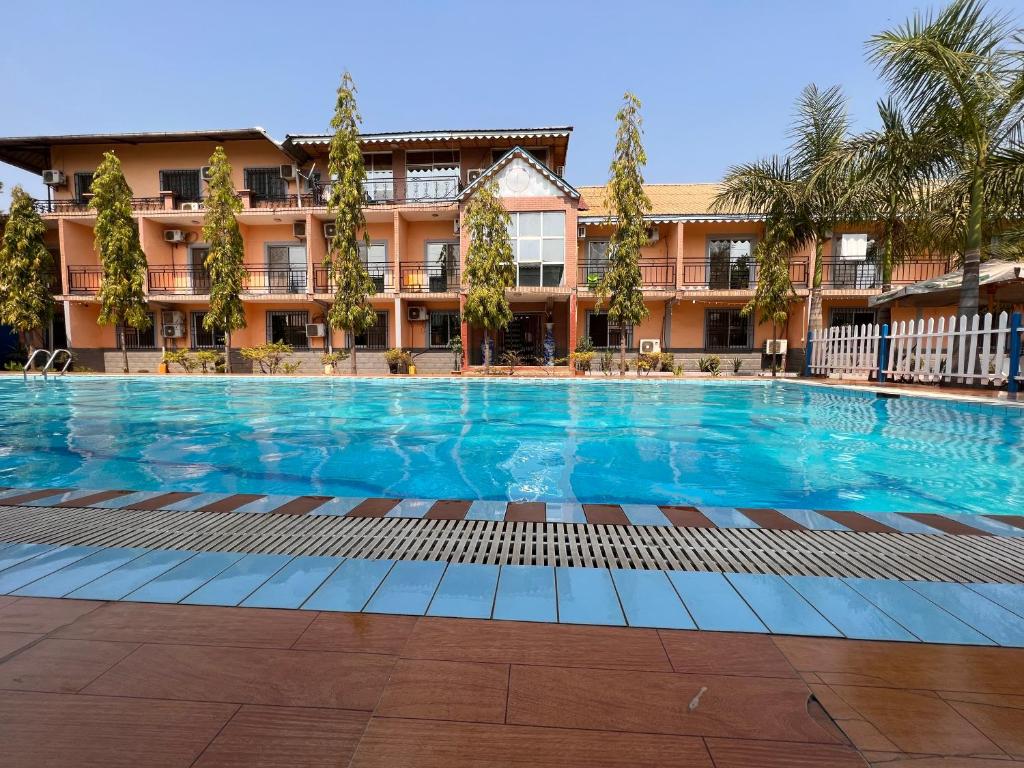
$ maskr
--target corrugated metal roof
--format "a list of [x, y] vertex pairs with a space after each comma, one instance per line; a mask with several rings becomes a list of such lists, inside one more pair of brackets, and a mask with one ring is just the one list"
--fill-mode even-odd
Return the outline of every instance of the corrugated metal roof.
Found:
[[[397, 143], [462, 139], [467, 140], [550, 137], [568, 137], [573, 130], [572, 126], [504, 129], [474, 129], [423, 131], [405, 131], [381, 133], [368, 133], [360, 134], [360, 140], [365, 143]], [[284, 142], [299, 145], [329, 144], [332, 134], [288, 134]]]

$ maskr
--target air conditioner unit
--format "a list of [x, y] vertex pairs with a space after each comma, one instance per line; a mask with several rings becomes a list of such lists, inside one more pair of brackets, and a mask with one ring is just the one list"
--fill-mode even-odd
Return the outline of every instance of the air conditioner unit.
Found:
[[647, 244], [652, 245], [656, 244], [660, 238], [660, 232], [656, 226], [649, 226], [647, 229]]
[[471, 169], [467, 171], [467, 182], [471, 184], [477, 180], [484, 172], [486, 169], [479, 169]]
[[457, 235], [461, 235], [460, 220], [456, 217], [453, 222], [453, 234]]
[[564, 179], [565, 173], [565, 166], [561, 165], [556, 167], [555, 172], [557, 176]]
[[578, 225], [577, 230], [577, 239], [586, 239], [586, 225]]
[[427, 320], [427, 311], [425, 307], [421, 306], [409, 306], [407, 309], [407, 319], [411, 322], [419, 322]]
[[169, 230], [164, 230], [163, 234], [165, 242], [172, 243], [183, 243], [186, 239], [186, 233], [182, 230], [171, 229]]
[[209, 182], [212, 177], [212, 166], [207, 165], [201, 167], [201, 178], [205, 181]]
[[765, 341], [765, 354], [772, 355], [783, 355], [787, 353], [788, 345], [788, 341], [785, 339], [770, 339]]
[[305, 324], [306, 334], [307, 338], [321, 338], [326, 336], [326, 329], [325, 324], [319, 323]]
[[323, 232], [325, 239], [332, 240], [336, 235], [336, 222], [324, 222], [323, 225]]
[[306, 236], [306, 221], [293, 221], [293, 237], [300, 239], [304, 239]]
[[661, 350], [660, 343], [660, 339], [640, 339], [640, 352], [643, 354], [660, 354]]
[[183, 326], [185, 321], [184, 313], [176, 310], [164, 310], [161, 314], [161, 323], [164, 325], [174, 325]]
[[297, 170], [295, 166], [290, 164], [282, 164], [280, 167], [280, 177], [285, 180], [292, 180], [296, 178]]
[[166, 339], [176, 339], [184, 337], [184, 328], [182, 325], [168, 324], [162, 325], [162, 337]]
[[180, 204], [179, 209], [183, 211], [189, 211], [196, 212], [202, 210], [202, 205], [198, 202], [184, 202]]
[[66, 178], [63, 171], [55, 169], [50, 169], [42, 171], [42, 179], [44, 184], [48, 186], [63, 186], [66, 182]]

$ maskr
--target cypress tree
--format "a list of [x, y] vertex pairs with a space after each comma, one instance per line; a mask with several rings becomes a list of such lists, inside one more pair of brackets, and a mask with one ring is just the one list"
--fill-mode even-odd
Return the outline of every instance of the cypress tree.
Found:
[[105, 325], [115, 324], [121, 328], [120, 343], [123, 355], [123, 373], [129, 372], [125, 333], [126, 326], [145, 331], [150, 325], [144, 290], [146, 274], [146, 259], [141, 247], [137, 223], [132, 216], [132, 192], [124, 177], [120, 162], [115, 153], [107, 151], [95, 172], [91, 189], [93, 196], [88, 205], [96, 212], [95, 243], [102, 267], [102, 282], [98, 297], [101, 305], [98, 323]]
[[506, 328], [513, 318], [505, 290], [514, 286], [516, 275], [510, 235], [510, 216], [501, 203], [495, 181], [480, 186], [470, 199], [463, 216], [463, 228], [469, 239], [466, 261], [466, 280], [468, 287], [464, 311], [469, 324], [484, 329], [484, 359], [485, 373], [489, 373], [491, 361], [490, 332]]
[[[742, 316], [759, 314], [762, 322], [769, 321], [772, 327], [772, 339], [777, 338], [778, 327], [787, 321], [790, 300], [796, 295], [790, 278], [789, 265], [791, 236], [780, 231], [781, 227], [769, 224], [765, 239], [758, 244], [755, 255], [758, 266], [757, 281], [754, 295], [741, 311]], [[776, 355], [772, 354], [772, 376], [776, 377], [777, 369]]]
[[48, 325], [54, 310], [51, 280], [54, 259], [44, 243], [45, 224], [34, 207], [32, 198], [18, 185], [12, 189], [10, 212], [3, 233], [0, 249], [0, 322], [10, 326], [18, 333], [30, 357], [37, 341], [42, 342], [42, 329]]
[[[329, 244], [324, 263], [330, 283], [335, 286], [335, 298], [327, 314], [330, 326], [348, 331], [351, 349], [350, 370], [354, 375], [357, 371], [355, 336], [375, 324], [376, 314], [368, 298], [375, 291], [375, 286], [360, 256], [359, 245], [370, 247], [363, 208], [364, 198], [363, 182], [366, 176], [359, 139], [359, 124], [361, 120], [355, 99], [356, 89], [350, 74], [346, 71], [337, 92], [336, 108], [330, 124], [334, 132], [330, 145], [328, 163], [330, 190], [327, 206], [335, 218], [335, 235]], [[396, 340], [396, 346], [401, 346], [401, 340]]]
[[240, 297], [246, 272], [244, 268], [244, 247], [236, 216], [243, 206], [236, 195], [231, 178], [231, 168], [223, 147], [217, 147], [209, 161], [211, 169], [202, 239], [210, 246], [205, 264], [210, 276], [210, 307], [202, 323], [207, 330], [223, 329], [225, 339], [225, 373], [231, 373], [230, 358], [230, 345], [231, 331], [246, 327], [246, 322], [243, 304]]
[[640, 251], [647, 241], [647, 229], [643, 216], [653, 208], [643, 188], [642, 169], [648, 159], [642, 144], [642, 120], [639, 113], [641, 103], [634, 94], [626, 92], [623, 99], [623, 105], [617, 113], [616, 143], [606, 195], [609, 205], [609, 215], [614, 217], [614, 228], [609, 244], [610, 251], [608, 269], [598, 288], [599, 306], [607, 298], [609, 320], [620, 326], [620, 375], [624, 377], [626, 368], [626, 330], [648, 318], [649, 311], [644, 302], [642, 287], [642, 275], [639, 264]]

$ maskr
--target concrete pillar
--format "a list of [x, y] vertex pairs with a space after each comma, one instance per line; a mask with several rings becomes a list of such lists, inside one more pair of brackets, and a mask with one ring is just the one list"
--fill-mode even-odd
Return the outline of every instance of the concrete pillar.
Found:
[[662, 337], [662, 347], [667, 350], [671, 348], [672, 344], [671, 332], [672, 330], [672, 321], [673, 309], [676, 299], [667, 299], [664, 306]]
[[402, 298], [397, 295], [394, 299], [394, 335], [395, 333], [394, 347], [403, 348], [403, 329], [402, 306]]

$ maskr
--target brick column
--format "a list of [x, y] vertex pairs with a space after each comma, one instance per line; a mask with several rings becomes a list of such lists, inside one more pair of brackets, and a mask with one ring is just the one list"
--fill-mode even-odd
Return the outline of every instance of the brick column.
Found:
[[470, 330], [465, 315], [466, 293], [460, 293], [459, 298], [459, 306], [461, 327], [460, 332], [463, 349], [463, 358], [462, 365], [463, 369], [467, 369], [469, 364]]
[[575, 287], [569, 295], [569, 312], [568, 310], [569, 322], [568, 352], [571, 353], [575, 350], [578, 340], [578, 324], [577, 320], [578, 314], [578, 299], [577, 290]]

